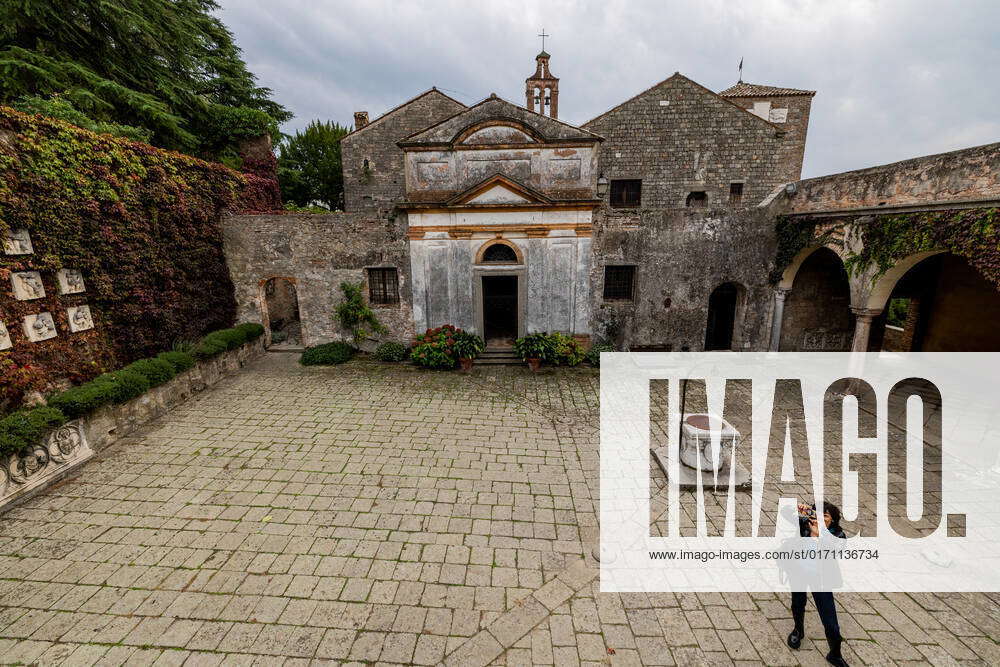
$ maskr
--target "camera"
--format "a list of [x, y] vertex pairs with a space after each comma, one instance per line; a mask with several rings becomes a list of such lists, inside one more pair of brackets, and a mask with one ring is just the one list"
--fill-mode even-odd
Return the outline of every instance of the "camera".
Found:
[[800, 509], [798, 513], [799, 528], [800, 536], [803, 537], [807, 537], [811, 536], [811, 522], [816, 519], [816, 511], [815, 507], [811, 507], [804, 511]]

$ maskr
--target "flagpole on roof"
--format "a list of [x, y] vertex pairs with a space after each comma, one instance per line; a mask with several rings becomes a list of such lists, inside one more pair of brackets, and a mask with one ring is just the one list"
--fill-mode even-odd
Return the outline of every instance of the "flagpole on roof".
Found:
[[741, 57], [738, 68], [739, 72], [738, 81], [738, 83], [742, 83], [743, 58], [744, 57]]

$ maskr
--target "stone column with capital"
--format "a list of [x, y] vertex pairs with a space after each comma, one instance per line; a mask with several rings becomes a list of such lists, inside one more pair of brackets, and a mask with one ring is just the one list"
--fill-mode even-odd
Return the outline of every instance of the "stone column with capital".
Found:
[[778, 288], [775, 292], [775, 300], [772, 320], [772, 324], [769, 349], [771, 351], [778, 351], [780, 342], [783, 318], [784, 302], [791, 288]]
[[855, 328], [851, 351], [854, 352], [867, 352], [871, 331], [872, 322], [874, 318], [881, 314], [882, 309], [857, 308], [853, 307], [850, 309], [855, 316]]

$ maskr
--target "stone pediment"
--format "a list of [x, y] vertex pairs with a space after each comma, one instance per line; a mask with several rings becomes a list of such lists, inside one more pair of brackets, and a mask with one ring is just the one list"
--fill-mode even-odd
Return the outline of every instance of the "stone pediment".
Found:
[[536, 113], [493, 95], [482, 102], [463, 110], [431, 127], [416, 133], [399, 142], [400, 147], [413, 149], [428, 148], [453, 148], [457, 146], [486, 146], [555, 143], [587, 144], [603, 141], [602, 137], [569, 124]]
[[446, 202], [448, 206], [483, 205], [528, 205], [549, 204], [552, 200], [543, 194], [501, 174], [497, 174], [456, 195]]

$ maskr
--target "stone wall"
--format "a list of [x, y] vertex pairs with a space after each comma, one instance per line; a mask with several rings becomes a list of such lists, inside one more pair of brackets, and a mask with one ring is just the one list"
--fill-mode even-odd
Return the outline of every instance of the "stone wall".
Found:
[[799, 181], [797, 192], [788, 199], [789, 213], [799, 213], [866, 208], [931, 205], [946, 202], [1000, 200], [1000, 142], [982, 146], [929, 156], [853, 171]]
[[730, 96], [725, 97], [745, 110], [753, 110], [755, 103], [770, 102], [771, 109], [779, 111], [784, 118], [784, 122], [775, 124], [785, 133], [777, 162], [778, 172], [774, 175], [779, 183], [800, 180], [811, 109], [812, 95], [777, 95], [742, 97]]
[[786, 169], [782, 168], [784, 133], [774, 125], [740, 109], [735, 105], [683, 76], [676, 74], [665, 81], [643, 92], [608, 112], [581, 126], [605, 138], [600, 150], [598, 173], [609, 179], [642, 179], [642, 208], [683, 208], [689, 192], [704, 191], [708, 196], [708, 208], [728, 207], [731, 182], [743, 182], [743, 206], [757, 204], [784, 179]]
[[345, 197], [345, 209], [350, 212], [376, 213], [381, 216], [389, 213], [396, 203], [405, 200], [405, 181], [402, 150], [397, 146], [397, 142], [466, 108], [461, 103], [436, 90], [432, 89], [392, 110], [343, 138], [341, 144]]
[[[742, 287], [733, 340], [734, 349], [767, 350], [773, 293], [767, 277], [775, 255], [774, 219], [765, 209], [692, 211], [676, 210], [644, 211], [640, 217], [603, 214], [594, 226], [591, 290], [594, 338], [627, 345], [631, 348], [699, 351], [704, 348], [710, 295], [721, 283], [732, 282]], [[630, 303], [603, 301], [604, 266], [617, 264], [636, 265], [635, 299]]]
[[364, 283], [367, 296], [367, 268], [397, 268], [400, 303], [392, 306], [373, 306], [378, 317], [390, 330], [389, 338], [407, 342], [413, 335], [409, 261], [404, 216], [388, 219], [379, 219], [363, 214], [332, 213], [328, 214], [280, 214], [231, 216], [223, 220], [224, 249], [236, 292], [238, 321], [269, 323], [262, 290], [268, 279], [280, 276], [295, 282], [302, 330], [302, 343], [308, 346], [349, 338], [349, 333], [342, 330], [335, 318], [335, 309], [342, 297], [339, 286], [344, 281]]

